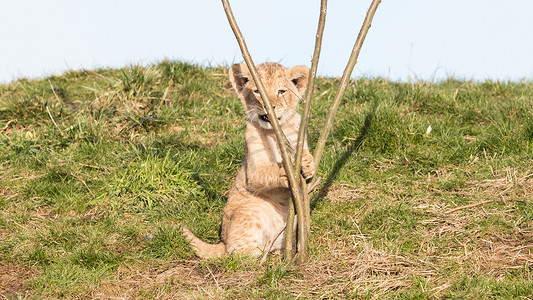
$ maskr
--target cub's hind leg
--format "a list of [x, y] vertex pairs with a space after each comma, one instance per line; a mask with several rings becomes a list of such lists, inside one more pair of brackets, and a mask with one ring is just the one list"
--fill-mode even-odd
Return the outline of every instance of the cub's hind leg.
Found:
[[229, 253], [240, 253], [247, 254], [258, 257], [262, 255], [264, 251], [268, 251], [266, 248], [264, 224], [261, 223], [259, 218], [248, 214], [242, 215], [231, 217], [231, 224], [224, 229], [225, 232], [224, 241], [226, 245], [226, 251]]

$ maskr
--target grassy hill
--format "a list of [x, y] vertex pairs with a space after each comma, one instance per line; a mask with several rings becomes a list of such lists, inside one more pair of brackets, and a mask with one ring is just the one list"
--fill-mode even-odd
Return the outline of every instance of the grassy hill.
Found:
[[[357, 79], [348, 88], [319, 170], [322, 182], [313, 200], [310, 245], [311, 262], [303, 266], [287, 265], [274, 255], [263, 266], [250, 257], [236, 256], [206, 261], [197, 259], [175, 226], [182, 222], [206, 241], [217, 242], [221, 211], [243, 155], [245, 122], [240, 102], [230, 88], [226, 68], [203, 69], [186, 63], [165, 61], [150, 67], [131, 66], [120, 70], [74, 71], [40, 80], [23, 80], [0, 86], [0, 294], [7, 298], [108, 298], [112, 297], [172, 299], [195, 298], [361, 298], [532, 299], [533, 287], [533, 83], [471, 82], [451, 79], [440, 83], [398, 83], [380, 79]], [[308, 140], [313, 148], [339, 80], [318, 78]]]

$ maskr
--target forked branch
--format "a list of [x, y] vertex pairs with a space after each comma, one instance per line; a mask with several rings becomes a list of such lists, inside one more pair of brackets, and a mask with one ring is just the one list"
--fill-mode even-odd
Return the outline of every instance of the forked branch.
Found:
[[[289, 216], [286, 229], [285, 252], [285, 259], [292, 259], [292, 252], [294, 207], [296, 211], [298, 227], [298, 261], [302, 262], [307, 259], [307, 242], [310, 224], [309, 196], [306, 181], [299, 175], [310, 112], [310, 108], [321, 47], [322, 38], [325, 22], [327, 0], [321, 0], [321, 6], [314, 52], [309, 76], [307, 89], [304, 97], [305, 105], [300, 125], [294, 163], [290, 160], [293, 153], [288, 153], [290, 145], [282, 131], [263, 84], [253, 62], [241, 33], [238, 27], [229, 4], [227, 0], [222, 0], [223, 5], [229, 22], [238, 42], [244, 59], [261, 96], [279, 145], [284, 167], [290, 184], [294, 205], [289, 211]], [[351, 55], [343, 74], [335, 97], [330, 107], [324, 128], [321, 132], [315, 151], [314, 158], [315, 167], [318, 169], [327, 138], [333, 125], [333, 119], [340, 104], [365, 38], [369, 29], [376, 10], [382, 0], [373, 0], [371, 4], [353, 48]], [[315, 186], [318, 177], [314, 176], [311, 186]]]
[[[285, 142], [286, 138], [282, 131], [264, 86], [253, 62], [248, 50], [242, 34], [237, 24], [230, 6], [227, 0], [222, 1], [228, 20], [240, 47], [244, 59], [255, 83], [258, 89], [275, 133], [280, 150], [285, 171], [290, 185], [298, 220], [298, 224], [305, 224], [302, 191], [299, 178], [297, 177]], [[304, 226], [298, 226], [298, 247], [300, 260], [306, 260], [307, 254], [307, 236]]]

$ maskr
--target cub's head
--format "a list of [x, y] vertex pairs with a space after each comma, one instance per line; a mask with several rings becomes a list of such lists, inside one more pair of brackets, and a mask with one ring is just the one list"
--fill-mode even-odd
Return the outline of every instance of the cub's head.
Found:
[[[300, 98], [303, 94], [307, 86], [309, 69], [305, 66], [298, 66], [288, 69], [277, 63], [264, 63], [257, 66], [257, 69], [280, 124], [283, 124], [291, 119], [295, 113], [295, 109]], [[257, 124], [261, 127], [267, 129], [272, 128], [265, 108], [257, 87], [254, 82], [249, 70], [245, 64], [235, 64], [230, 68], [229, 73], [230, 80], [234, 89], [243, 103], [248, 121]]]

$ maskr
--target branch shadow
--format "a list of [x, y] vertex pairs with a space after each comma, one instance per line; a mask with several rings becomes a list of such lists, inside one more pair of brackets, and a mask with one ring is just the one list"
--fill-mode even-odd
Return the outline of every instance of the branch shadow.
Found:
[[372, 109], [366, 116], [364, 123], [357, 138], [351, 141], [348, 147], [344, 153], [338, 158], [330, 173], [324, 183], [318, 194], [312, 199], [311, 204], [311, 211], [325, 198], [343, 166], [344, 166], [352, 154], [358, 152], [363, 145], [366, 138], [370, 133], [370, 128], [374, 118], [377, 106], [375, 103]]

